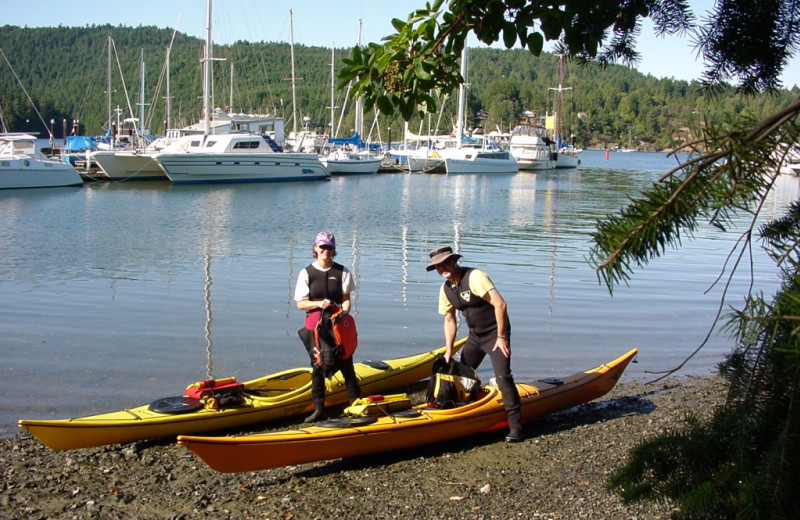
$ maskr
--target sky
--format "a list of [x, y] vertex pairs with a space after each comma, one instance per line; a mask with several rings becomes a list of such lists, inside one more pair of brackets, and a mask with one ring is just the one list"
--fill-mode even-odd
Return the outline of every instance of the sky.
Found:
[[[212, 10], [212, 36], [215, 43], [229, 44], [239, 40], [277, 42], [289, 42], [293, 35], [295, 44], [341, 48], [355, 45], [359, 40], [359, 20], [361, 20], [361, 43], [379, 42], [382, 37], [394, 32], [391, 22], [392, 18], [406, 19], [410, 12], [425, 5], [424, 0], [216, 0]], [[91, 0], [67, 3], [62, 0], [0, 0], [1, 24], [34, 27], [57, 25], [80, 26], [109, 24], [135, 27], [141, 25], [173, 28], [196, 37], [205, 38], [206, 0], [136, 0], [132, 3]], [[659, 78], [670, 78], [689, 81], [702, 78], [702, 62], [698, 61], [688, 37], [659, 38], [653, 35], [651, 26], [646, 26], [638, 41], [637, 49], [643, 58], [636, 68], [641, 72]], [[800, 86], [800, 57], [796, 57], [781, 77], [785, 87]], [[700, 20], [713, 5], [713, 0], [689, 0]], [[479, 46], [474, 38], [468, 45]]]

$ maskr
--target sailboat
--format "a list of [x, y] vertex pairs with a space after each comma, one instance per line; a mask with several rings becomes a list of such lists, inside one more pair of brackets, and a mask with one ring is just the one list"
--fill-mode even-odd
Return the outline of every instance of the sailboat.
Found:
[[558, 77], [558, 86], [550, 89], [557, 91], [556, 109], [553, 118], [553, 125], [556, 154], [556, 168], [577, 168], [580, 163], [580, 154], [581, 150], [577, 148], [570, 142], [565, 143], [562, 139], [563, 111], [563, 90], [571, 90], [571, 87], [563, 87], [564, 67], [563, 69], [564, 54], [558, 54], [559, 58]]
[[[508, 150], [503, 150], [498, 147], [488, 147], [488, 137], [484, 135], [478, 147], [465, 146], [464, 139], [464, 129], [466, 94], [467, 83], [463, 81], [459, 88], [458, 115], [456, 133], [456, 148], [443, 156], [446, 171], [448, 174], [479, 173], [512, 174], [518, 172], [518, 163]], [[461, 68], [461, 75], [466, 81], [467, 73], [468, 54], [466, 44], [462, 51]]]
[[206, 19], [206, 41], [203, 64], [204, 79], [203, 84], [203, 135], [185, 136], [178, 144], [180, 151], [171, 150], [156, 154], [155, 159], [169, 178], [175, 184], [224, 183], [292, 181], [328, 179], [331, 174], [314, 153], [284, 153], [274, 140], [265, 135], [232, 132], [214, 133], [211, 124], [211, 103], [210, 99], [212, 50], [211, 28], [212, 22], [212, 0], [207, 0]]
[[[356, 132], [350, 138], [331, 138], [327, 140], [320, 156], [320, 161], [325, 165], [332, 175], [376, 174], [380, 168], [382, 160], [369, 151], [361, 137], [363, 129], [363, 99], [356, 99]], [[331, 54], [331, 132], [333, 136], [333, 123], [335, 115], [335, 70], [334, 49], [332, 45]], [[361, 20], [359, 20], [359, 31], [358, 44], [360, 47], [361, 33]]]
[[[149, 131], [144, 130], [145, 122], [144, 108], [145, 104], [144, 95], [144, 58], [143, 53], [140, 69], [140, 99], [139, 103], [140, 111], [139, 118], [126, 118], [123, 123], [133, 123], [133, 129], [128, 134], [134, 138], [131, 146], [121, 149], [115, 145], [107, 149], [100, 149], [89, 153], [86, 160], [90, 164], [96, 164], [105, 175], [107, 179], [112, 181], [135, 180], [168, 180], [160, 166], [154, 159], [154, 154], [164, 149], [175, 137], [170, 135], [152, 140], [145, 137], [145, 132], [149, 137]], [[108, 128], [112, 128], [111, 111], [111, 37], [109, 36], [108, 70], [107, 77]], [[170, 118], [169, 109], [169, 63], [172, 40], [166, 50], [166, 58], [164, 68], [166, 75], [167, 122]], [[120, 109], [116, 108], [117, 122], [116, 127], [120, 129], [120, 135], [125, 134], [120, 125], [119, 119]], [[173, 30], [173, 39], [176, 34]]]

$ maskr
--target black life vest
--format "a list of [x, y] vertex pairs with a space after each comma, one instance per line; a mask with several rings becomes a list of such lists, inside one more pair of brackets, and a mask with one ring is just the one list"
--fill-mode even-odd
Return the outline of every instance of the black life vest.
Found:
[[309, 284], [309, 299], [314, 300], [328, 299], [340, 306], [343, 299], [343, 277], [344, 267], [340, 264], [334, 262], [331, 268], [326, 271], [322, 271], [310, 264], [306, 269], [308, 274]]
[[448, 282], [444, 282], [444, 293], [454, 308], [461, 311], [472, 334], [483, 336], [490, 333], [495, 334], [497, 330], [494, 307], [483, 298], [471, 292], [469, 286], [469, 277], [474, 268], [461, 267], [461, 278], [455, 287]]

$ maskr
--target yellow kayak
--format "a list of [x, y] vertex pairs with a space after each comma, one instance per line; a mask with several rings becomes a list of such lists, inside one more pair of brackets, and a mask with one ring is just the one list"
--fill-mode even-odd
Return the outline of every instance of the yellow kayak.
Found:
[[[233, 428], [309, 412], [314, 408], [311, 399], [311, 367], [287, 370], [242, 383], [237, 390], [236, 402], [228, 407], [224, 405], [225, 394], [217, 394], [201, 401], [182, 396], [157, 400], [149, 404], [113, 412], [68, 419], [52, 420], [20, 420], [18, 425], [50, 448], [61, 450], [82, 448]], [[430, 376], [433, 362], [436, 356], [444, 353], [445, 347], [403, 358], [355, 363], [355, 369], [363, 395], [378, 394], [417, 382]], [[338, 371], [326, 383], [326, 407], [348, 402], [344, 378]], [[235, 387], [229, 378], [216, 383], [226, 382], [220, 388]], [[460, 348], [466, 339], [456, 342], [456, 348]], [[187, 386], [187, 392], [202, 383]]]
[[[222, 472], [243, 472], [388, 451], [444, 441], [506, 427], [507, 421], [499, 389], [485, 385], [476, 400], [452, 409], [436, 409], [423, 405], [399, 411], [388, 411], [380, 417], [357, 417], [350, 421], [343, 417], [340, 424], [315, 425], [293, 430], [229, 437], [178, 436], [178, 443], [187, 448], [215, 470]], [[549, 379], [532, 384], [517, 384], [521, 400], [523, 421], [591, 401], [609, 392], [614, 386], [638, 350], [634, 349], [607, 364], [557, 380]]]

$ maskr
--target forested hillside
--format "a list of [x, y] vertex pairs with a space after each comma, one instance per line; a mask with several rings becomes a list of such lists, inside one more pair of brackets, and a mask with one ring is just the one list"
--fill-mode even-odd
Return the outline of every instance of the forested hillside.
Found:
[[[146, 124], [155, 135], [165, 131], [166, 83], [165, 62], [173, 31], [151, 27], [119, 27], [105, 26], [42, 28], [0, 27], [0, 48], [5, 56], [0, 65], [0, 114], [9, 131], [38, 131], [44, 136], [49, 134], [25, 95], [27, 91], [48, 127], [53, 119], [53, 131], [57, 139], [76, 122], [79, 134], [104, 134], [108, 119], [107, 104], [108, 36], [113, 43], [111, 80], [112, 108], [122, 108], [121, 118], [138, 116], [140, 55], [144, 51]], [[713, 124], [742, 113], [760, 117], [786, 105], [800, 93], [797, 88], [755, 98], [741, 98], [731, 88], [715, 97], [703, 95], [698, 84], [646, 76], [623, 66], [581, 66], [567, 63], [565, 78], [565, 135], [574, 134], [580, 146], [629, 146], [659, 150], [672, 148], [689, 138], [689, 128], [707, 118]], [[238, 42], [229, 46], [214, 45], [213, 85], [215, 106], [236, 112], [285, 114], [287, 130], [293, 128], [295, 111], [301, 128], [306, 117], [311, 124], [330, 125], [332, 49], [295, 45], [296, 111], [292, 106], [290, 46], [286, 43]], [[558, 59], [549, 53], [537, 58], [525, 50], [470, 49], [468, 116], [476, 126], [507, 131], [526, 110], [541, 116], [554, 110]], [[169, 57], [169, 75], [172, 127], [180, 127], [200, 120], [201, 110], [203, 40], [176, 33]], [[439, 114], [410, 124], [412, 132], [424, 133], [439, 120], [439, 133], [449, 132], [456, 113], [454, 91]], [[389, 127], [395, 142], [401, 136], [402, 120], [379, 118], [371, 139], [387, 141]], [[352, 100], [347, 100], [345, 116], [337, 135], [350, 135], [353, 131]], [[345, 101], [346, 89], [336, 92], [336, 127]], [[335, 70], [350, 50], [342, 48], [334, 51]], [[366, 115], [367, 127], [374, 122], [374, 113]]]

